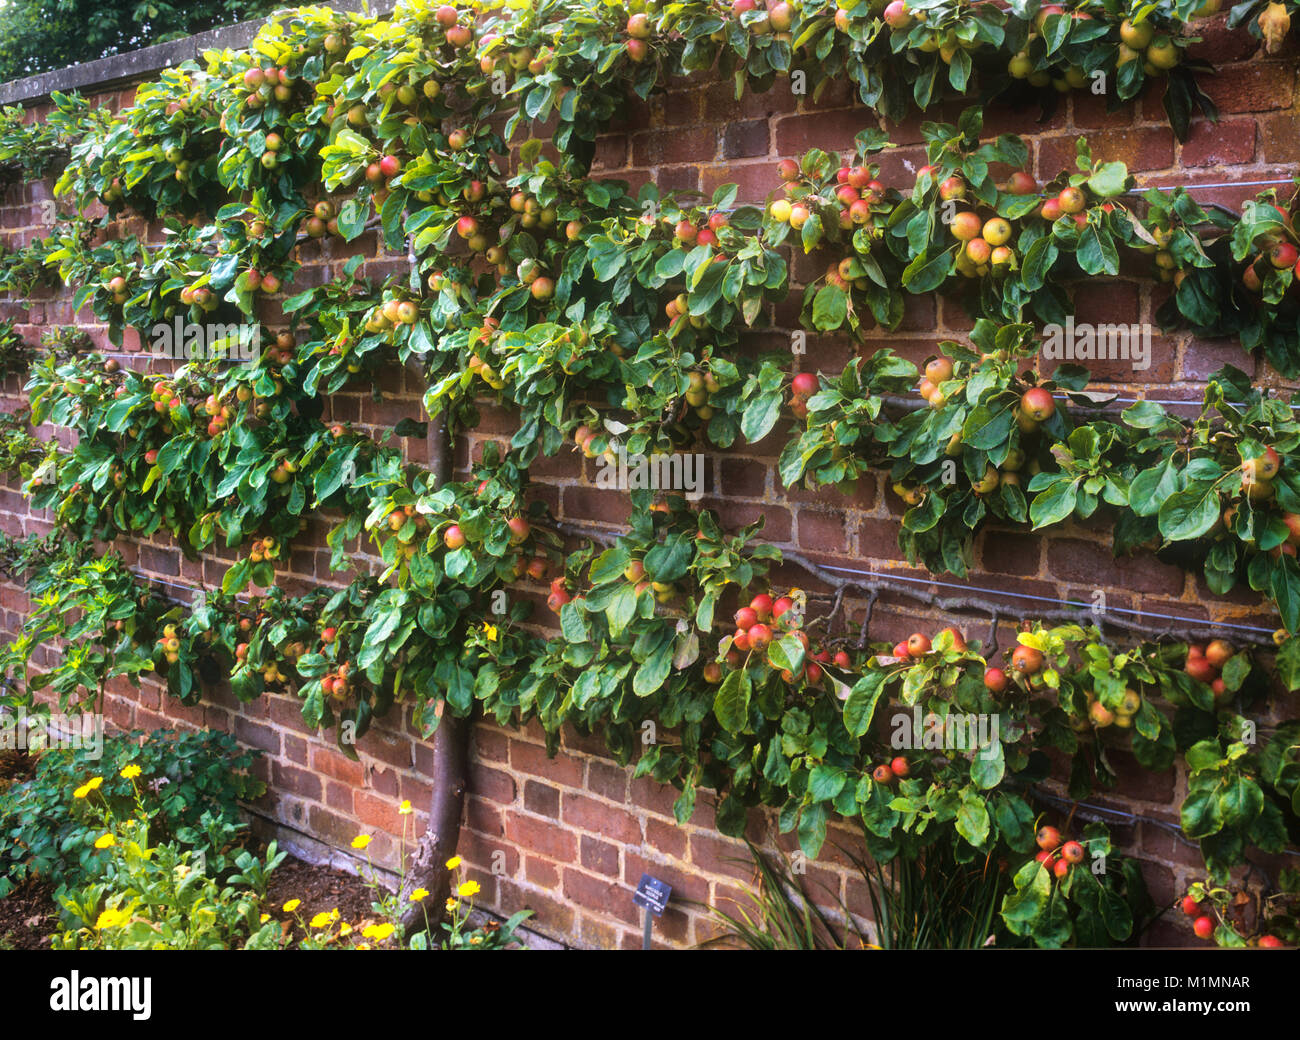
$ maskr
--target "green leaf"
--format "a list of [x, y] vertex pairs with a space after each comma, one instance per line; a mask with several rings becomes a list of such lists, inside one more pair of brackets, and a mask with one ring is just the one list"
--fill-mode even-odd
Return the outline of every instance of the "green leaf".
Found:
[[728, 732], [737, 733], [744, 732], [748, 727], [748, 717], [752, 686], [748, 671], [744, 669], [736, 669], [728, 673], [720, 687], [714, 701], [714, 714], [722, 728]]

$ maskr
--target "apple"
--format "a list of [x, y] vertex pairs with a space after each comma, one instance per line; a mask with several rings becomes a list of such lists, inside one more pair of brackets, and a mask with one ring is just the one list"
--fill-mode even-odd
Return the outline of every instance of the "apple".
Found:
[[917, 632], [908, 637], [906, 644], [908, 653], [911, 657], [918, 658], [923, 656], [931, 651], [932, 646], [931, 639], [922, 633]]
[[799, 179], [801, 173], [799, 165], [794, 159], [782, 159], [778, 164], [778, 173], [781, 179], [786, 182], [791, 182]]
[[471, 216], [462, 216], [457, 222], [456, 226], [457, 234], [463, 239], [467, 240], [478, 233], [479, 227], [477, 220]]
[[384, 178], [391, 178], [397, 175], [401, 169], [401, 163], [398, 157], [390, 154], [383, 156], [380, 160], [378, 165], [381, 173]]
[[749, 645], [758, 650], [764, 650], [770, 645], [773, 635], [771, 628], [767, 625], [761, 622], [750, 627], [747, 632]]
[[772, 613], [773, 601], [772, 597], [764, 592], [755, 596], [751, 601], [750, 606], [754, 611], [759, 621], [764, 622], [771, 618]]
[[1044, 655], [1032, 647], [1022, 644], [1018, 644], [1012, 655], [1012, 667], [1015, 672], [1025, 675], [1033, 675], [1040, 671], [1044, 663]]
[[1086, 198], [1081, 188], [1070, 186], [1061, 190], [1057, 197], [1057, 200], [1062, 212], [1066, 214], [1073, 214], [1080, 213], [1086, 206]]
[[1072, 867], [1070, 862], [1064, 859], [1060, 859], [1055, 862], [1052, 868], [1054, 876], [1059, 879], [1063, 879], [1069, 874]]
[[530, 534], [531, 528], [528, 522], [522, 517], [516, 516], [511, 518], [506, 522], [511, 534], [511, 543], [518, 544], [524, 541]]
[[903, 0], [892, 0], [884, 9], [883, 15], [884, 21], [893, 29], [901, 30], [910, 28], [914, 23], [914, 18]]
[[630, 60], [635, 63], [643, 63], [648, 56], [649, 50], [648, 46], [643, 40], [635, 38], [630, 38], [625, 41], [625, 50]]
[[321, 634], [321, 640], [323, 644], [329, 645], [335, 642], [337, 635], [337, 629], [333, 627], [326, 627]]
[[1049, 391], [1041, 387], [1033, 387], [1025, 392], [1022, 396], [1020, 404], [1021, 411], [1035, 422], [1040, 423], [1044, 422], [1053, 415], [1056, 407], [1054, 399]]
[[819, 379], [811, 373], [801, 372], [794, 376], [791, 383], [791, 389], [794, 394], [805, 398], [817, 392], [819, 388]]
[[983, 223], [974, 211], [964, 211], [954, 215], [950, 225], [950, 230], [954, 237], [963, 241], [972, 240], [979, 236], [982, 229]]
[[995, 694], [999, 694], [1005, 691], [1008, 685], [1008, 678], [1003, 670], [995, 667], [990, 667], [985, 671], [984, 681], [985, 687]]
[[445, 546], [450, 550], [458, 550], [466, 544], [466, 540], [459, 526], [457, 525], [452, 525], [444, 531], [443, 539]]
[[1269, 446], [1262, 455], [1244, 461], [1242, 466], [1243, 472], [1253, 480], [1272, 480], [1280, 470], [1281, 460], [1275, 449]]
[[906, 758], [902, 756], [898, 756], [889, 763], [889, 767], [891, 771], [896, 777], [903, 778], [909, 777], [910, 769]]
[[[872, 775], [874, 781], [881, 784], [889, 784], [893, 782], [895, 778], [894, 774], [891, 768], [888, 764], [882, 764], [874, 768]], [[900, 0], [895, 0], [895, 2], [900, 2]]]
[[648, 39], [651, 34], [651, 28], [648, 16], [644, 13], [634, 13], [627, 21], [625, 29], [628, 36], [640, 40]]
[[1194, 920], [1193, 925], [1193, 930], [1197, 937], [1203, 939], [1207, 940], [1211, 938], [1215, 929], [1213, 918], [1208, 915], [1202, 915]]
[[1037, 191], [1037, 183], [1031, 175], [1024, 171], [1016, 171], [1011, 174], [1006, 184], [1006, 189], [1009, 194], [1018, 195], [1029, 195]]
[[1052, 826], [1046, 825], [1038, 829], [1035, 840], [1040, 849], [1049, 852], [1056, 849], [1061, 844], [1061, 836], [1059, 830]]
[[1231, 645], [1220, 639], [1210, 642], [1206, 648], [1204, 656], [1208, 663], [1217, 669], [1221, 669], [1226, 662], [1233, 656], [1234, 651]]

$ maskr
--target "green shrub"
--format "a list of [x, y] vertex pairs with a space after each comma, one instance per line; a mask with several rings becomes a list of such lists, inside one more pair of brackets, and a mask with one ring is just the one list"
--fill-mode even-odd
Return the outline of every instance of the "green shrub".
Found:
[[[140, 731], [105, 739], [101, 757], [95, 758], [90, 750], [52, 750], [42, 753], [35, 778], [0, 792], [0, 899], [29, 878], [77, 888], [100, 877], [108, 859], [93, 843], [102, 833], [101, 810], [123, 820], [135, 813], [136, 799], [133, 782], [121, 773], [132, 764], [140, 769], [138, 784], [150, 793], [143, 809], [158, 841], [175, 841], [206, 859], [213, 872], [230, 867], [226, 852], [240, 843], [243, 827], [238, 801], [255, 799], [265, 792], [265, 784], [249, 773], [255, 753], [243, 749], [227, 734], [207, 732], [183, 734], [160, 730], [146, 736]], [[81, 798], [75, 794], [97, 776], [101, 782]]]

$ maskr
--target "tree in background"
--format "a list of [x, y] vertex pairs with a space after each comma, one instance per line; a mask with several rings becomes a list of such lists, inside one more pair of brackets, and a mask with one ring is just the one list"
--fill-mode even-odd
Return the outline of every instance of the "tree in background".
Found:
[[277, 6], [274, 0], [143, 0], [137, 3], [104, 4], [101, 0], [0, 0], [0, 83], [193, 34], [212, 28], [255, 17]]

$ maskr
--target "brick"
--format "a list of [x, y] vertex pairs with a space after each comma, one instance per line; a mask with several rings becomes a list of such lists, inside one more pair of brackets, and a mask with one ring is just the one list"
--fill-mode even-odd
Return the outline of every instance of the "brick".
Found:
[[511, 742], [510, 755], [510, 763], [513, 770], [550, 780], [554, 783], [570, 787], [577, 787], [582, 785], [583, 768], [581, 763], [559, 757], [548, 759], [544, 747], [516, 740]]
[[1239, 164], [1252, 162], [1255, 158], [1256, 136], [1255, 122], [1250, 119], [1238, 119], [1212, 124], [1203, 120], [1193, 121], [1188, 139], [1181, 145], [1180, 158], [1184, 166], [1210, 166], [1220, 164]]
[[1149, 557], [1129, 557], [1114, 559], [1108, 547], [1071, 539], [1057, 539], [1048, 544], [1046, 555], [1048, 569], [1058, 577], [1090, 587], [1098, 586], [1100, 579], [1105, 578], [1105, 587], [1114, 587], [1147, 593], [1179, 594], [1185, 585], [1184, 572], [1178, 567], [1161, 564]]
[[630, 812], [582, 795], [566, 794], [563, 799], [563, 821], [566, 826], [592, 832], [624, 844], [639, 844], [642, 839], [641, 826]]
[[1245, 112], [1264, 112], [1291, 108], [1294, 95], [1295, 71], [1293, 63], [1282, 64], [1270, 62], [1236, 65], [1221, 69], [1212, 77], [1205, 77], [1201, 83], [1203, 89], [1224, 115]]
[[524, 785], [524, 807], [531, 812], [554, 819], [558, 819], [560, 812], [560, 793], [558, 789], [529, 779]]
[[575, 862], [577, 850], [575, 835], [571, 830], [548, 822], [514, 814], [506, 819], [506, 838], [515, 845], [534, 853], [544, 855], [551, 859], [566, 863]]

